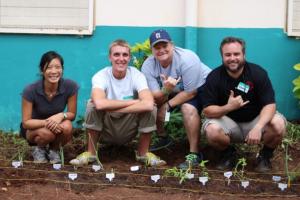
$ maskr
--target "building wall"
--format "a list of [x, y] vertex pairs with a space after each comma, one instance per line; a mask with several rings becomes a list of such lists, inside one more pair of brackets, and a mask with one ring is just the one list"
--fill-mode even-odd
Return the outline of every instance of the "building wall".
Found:
[[[110, 42], [118, 38], [123, 38], [133, 45], [137, 42], [143, 42], [153, 30], [159, 27], [164, 27], [169, 31], [176, 45], [194, 50], [207, 65], [213, 68], [221, 64], [221, 58], [218, 50], [220, 41], [226, 36], [231, 35], [244, 38], [247, 44], [246, 59], [261, 65], [268, 71], [275, 90], [278, 110], [286, 115], [288, 119], [296, 119], [300, 117], [300, 113], [297, 102], [292, 93], [292, 81], [298, 74], [293, 70], [292, 66], [300, 61], [300, 41], [286, 36], [284, 31], [286, 10], [286, 0], [266, 0], [262, 1], [256, 0], [227, 0], [223, 1], [217, 0], [187, 0], [193, 5], [190, 9], [186, 4], [186, 0], [131, 0], [127, 1], [111, 0], [96, 0], [95, 19], [96, 28], [93, 36], [74, 36], [15, 34], [0, 34], [0, 67], [1, 71], [0, 76], [2, 92], [0, 96], [0, 129], [11, 130], [17, 130], [21, 117], [21, 92], [26, 85], [39, 78], [38, 66], [41, 55], [48, 50], [56, 50], [65, 58], [65, 69], [64, 76], [77, 81], [80, 86], [78, 106], [78, 116], [84, 116], [85, 102], [89, 98], [91, 85], [90, 80], [93, 74], [103, 67], [109, 65], [107, 51]], [[188, 16], [192, 13], [197, 16]]]

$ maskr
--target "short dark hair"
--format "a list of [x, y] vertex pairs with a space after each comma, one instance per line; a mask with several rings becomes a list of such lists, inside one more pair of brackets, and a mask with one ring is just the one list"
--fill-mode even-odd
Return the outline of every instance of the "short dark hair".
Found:
[[223, 39], [220, 45], [220, 52], [222, 56], [222, 49], [225, 44], [233, 43], [237, 42], [238, 43], [242, 46], [242, 51], [244, 55], [245, 53], [246, 44], [244, 40], [240, 38], [229, 36], [231, 37], [227, 37]]
[[56, 58], [59, 59], [59, 60], [61, 64], [63, 69], [64, 61], [61, 55], [54, 51], [49, 51], [45, 53], [44, 53], [41, 58], [39, 66], [41, 72], [42, 72], [46, 69], [47, 69], [48, 66], [51, 61]]

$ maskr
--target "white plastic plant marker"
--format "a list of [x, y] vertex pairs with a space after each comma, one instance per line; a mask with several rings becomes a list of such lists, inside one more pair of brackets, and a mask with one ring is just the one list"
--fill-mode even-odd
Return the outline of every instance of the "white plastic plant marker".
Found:
[[151, 180], [155, 182], [156, 184], [159, 179], [160, 179], [160, 175], [152, 175], [151, 178]]
[[199, 182], [203, 183], [202, 184], [202, 185], [206, 185], [207, 180], [208, 182], [208, 177], [206, 176], [204, 177], [199, 177]]
[[226, 171], [228, 172], [224, 172], [224, 175], [227, 179], [231, 179], [229, 178], [233, 175], [232, 171]]
[[69, 179], [73, 180], [74, 182], [75, 178], [76, 180], [78, 176], [77, 173], [69, 173], [68, 175]]
[[242, 188], [243, 187], [246, 189], [249, 185], [249, 181], [241, 181]]
[[110, 183], [113, 179], [114, 177], [115, 179], [115, 174], [113, 173], [106, 173], [106, 178], [109, 179]]
[[185, 175], [187, 179], [193, 179], [195, 177], [193, 173], [188, 173]]
[[277, 182], [281, 181], [281, 176], [272, 176], [272, 180], [275, 182]]
[[20, 161], [12, 161], [12, 166], [15, 168], [20, 168], [18, 167], [22, 166], [22, 162]]
[[61, 168], [61, 164], [57, 163], [55, 164], [53, 164], [53, 169], [58, 170], [62, 169]]
[[224, 172], [224, 176], [225, 176], [227, 180], [227, 184], [230, 185], [230, 178], [233, 174], [232, 171], [226, 171], [228, 172]]
[[284, 191], [287, 187], [287, 184], [283, 183], [278, 183], [278, 187], [282, 190], [280, 191]]
[[101, 166], [99, 165], [92, 165], [92, 169], [96, 172], [100, 170], [101, 168]]
[[131, 166], [130, 169], [130, 171], [139, 171], [139, 166]]

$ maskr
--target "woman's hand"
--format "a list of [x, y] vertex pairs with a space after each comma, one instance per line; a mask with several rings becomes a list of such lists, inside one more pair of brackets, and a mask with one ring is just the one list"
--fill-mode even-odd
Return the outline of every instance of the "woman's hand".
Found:
[[62, 133], [63, 129], [62, 125], [60, 124], [63, 120], [64, 118], [63, 113], [59, 113], [57, 114], [56, 114], [52, 116], [47, 119], [46, 118], [46, 122], [45, 127], [51, 131], [57, 134], [58, 134]]

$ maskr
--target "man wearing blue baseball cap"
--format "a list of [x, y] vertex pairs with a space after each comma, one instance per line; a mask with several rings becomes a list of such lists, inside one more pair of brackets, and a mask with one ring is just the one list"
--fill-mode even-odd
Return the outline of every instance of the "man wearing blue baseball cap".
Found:
[[167, 121], [171, 110], [177, 106], [181, 106], [181, 111], [183, 115], [184, 124], [190, 146], [189, 153], [186, 157], [186, 161], [179, 165], [180, 168], [185, 169], [190, 165], [194, 166], [199, 164], [203, 157], [198, 148], [200, 129], [200, 117], [198, 111], [201, 111], [201, 106], [199, 103], [197, 96], [197, 89], [201, 87], [205, 82], [205, 80], [211, 69], [201, 62], [198, 56], [190, 50], [181, 48], [174, 46], [170, 36], [166, 30], [160, 29], [151, 33], [150, 38], [150, 43], [153, 55], [146, 59], [142, 66], [142, 71], [145, 75], [150, 89], [151, 90], [158, 108], [157, 121], [157, 131], [159, 138], [158, 142], [152, 146], [151, 150], [153, 151], [165, 148], [172, 144], [172, 140], [164, 130], [164, 122]]

